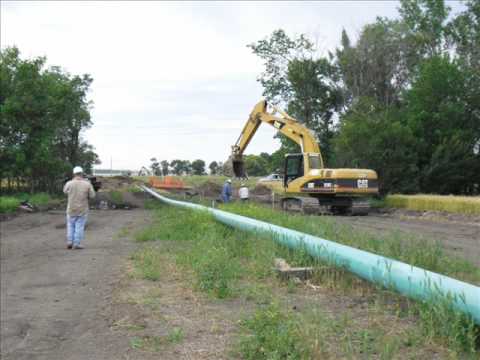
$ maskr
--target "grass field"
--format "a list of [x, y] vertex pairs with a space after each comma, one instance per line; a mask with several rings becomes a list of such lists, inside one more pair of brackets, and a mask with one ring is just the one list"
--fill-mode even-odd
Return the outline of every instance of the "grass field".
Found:
[[472, 215], [476, 215], [480, 214], [480, 196], [475, 197], [457, 196], [427, 195], [418, 194], [420, 195], [388, 195], [385, 199], [385, 205], [388, 207], [402, 208], [421, 211], [440, 211]]
[[[474, 326], [472, 320], [461, 314], [451, 311], [448, 304], [435, 304], [413, 302], [386, 290], [379, 289], [329, 264], [315, 260], [302, 251], [292, 251], [279, 245], [268, 236], [237, 231], [214, 221], [209, 214], [157, 204], [152, 225], [136, 233], [136, 240], [144, 244], [132, 257], [136, 275], [142, 279], [161, 282], [167, 254], [173, 257], [177, 266], [190, 276], [193, 288], [212, 297], [213, 301], [229, 301], [240, 298], [253, 304], [254, 312], [240, 314], [241, 321], [237, 322], [238, 336], [231, 348], [235, 358], [254, 359], [304, 359], [317, 358], [328, 359], [347, 358], [408, 359], [437, 357], [457, 359], [477, 357], [478, 327]], [[230, 204], [224, 209], [323, 236], [333, 240], [387, 255], [439, 272], [466, 280], [480, 278], [479, 269], [464, 261], [448, 257], [436, 244], [424, 244], [420, 247], [397, 234], [378, 239], [347, 227], [333, 227], [329, 219], [280, 213], [257, 205], [241, 206]], [[271, 268], [275, 257], [282, 257], [292, 266], [314, 266], [314, 276], [311, 281], [321, 293], [309, 292], [291, 282], [280, 282]], [[359, 301], [362, 306], [352, 305]], [[159, 247], [156, 242], [166, 244]]]

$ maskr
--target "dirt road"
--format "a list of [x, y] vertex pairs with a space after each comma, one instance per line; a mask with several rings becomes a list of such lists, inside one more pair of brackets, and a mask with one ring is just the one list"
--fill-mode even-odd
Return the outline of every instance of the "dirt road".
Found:
[[140, 226], [149, 215], [143, 210], [118, 210], [114, 211], [91, 211], [85, 241], [86, 250], [66, 250], [65, 243], [64, 213], [60, 211], [25, 215], [1, 223], [1, 338], [0, 357], [6, 360], [47, 359], [52, 360], [121, 359], [129, 343], [110, 330], [107, 315], [112, 289], [121, 271], [122, 264], [134, 245], [129, 241], [120, 241], [117, 235], [122, 229]]
[[375, 233], [388, 233], [396, 231], [414, 235], [417, 237], [438, 241], [442, 244], [447, 251], [460, 257], [466, 258], [476, 265], [480, 265], [480, 223], [475, 221], [475, 219], [466, 221], [451, 221], [443, 219], [432, 220], [414, 216], [407, 217], [399, 214], [377, 214], [373, 213], [368, 216], [337, 216], [333, 219], [339, 223], [352, 225], [355, 228]]

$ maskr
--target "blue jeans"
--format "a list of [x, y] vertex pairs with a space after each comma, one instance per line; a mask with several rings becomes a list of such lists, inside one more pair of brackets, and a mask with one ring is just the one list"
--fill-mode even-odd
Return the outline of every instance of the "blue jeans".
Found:
[[87, 219], [87, 215], [77, 216], [73, 216], [67, 215], [67, 242], [75, 246], [80, 244], [81, 240], [83, 240], [84, 236], [84, 230]]
[[225, 203], [229, 203], [230, 201], [230, 196], [226, 195], [222, 195], [222, 201]]

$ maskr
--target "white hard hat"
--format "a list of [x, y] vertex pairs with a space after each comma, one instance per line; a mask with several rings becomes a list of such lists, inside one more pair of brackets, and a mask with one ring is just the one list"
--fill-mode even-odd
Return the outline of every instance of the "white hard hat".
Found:
[[76, 166], [75, 168], [74, 166], [73, 173], [74, 174], [79, 174], [83, 173], [83, 171], [82, 167], [78, 166]]
[[233, 182], [230, 180], [232, 179], [230, 179], [225, 180], [229, 183]]

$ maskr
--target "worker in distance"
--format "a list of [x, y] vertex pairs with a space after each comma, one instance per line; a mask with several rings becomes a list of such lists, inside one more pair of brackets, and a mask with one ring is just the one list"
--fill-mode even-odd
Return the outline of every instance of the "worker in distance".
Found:
[[67, 249], [81, 249], [85, 248], [80, 244], [84, 238], [84, 231], [87, 220], [89, 207], [89, 199], [95, 198], [95, 191], [90, 181], [83, 176], [84, 172], [80, 166], [75, 166], [73, 170], [73, 179], [67, 182], [62, 190], [68, 197], [68, 201], [66, 213], [67, 231]]

